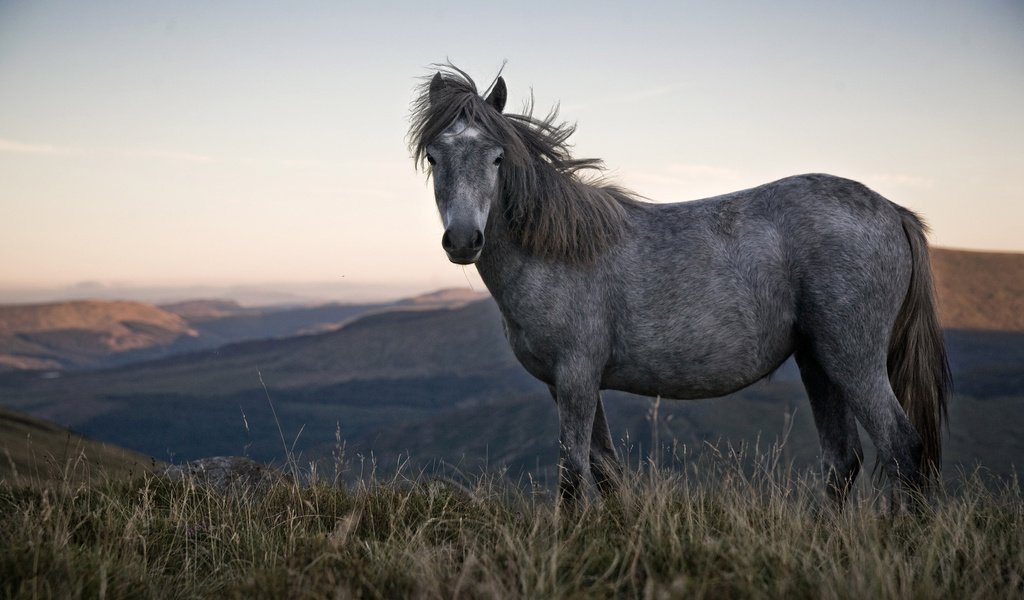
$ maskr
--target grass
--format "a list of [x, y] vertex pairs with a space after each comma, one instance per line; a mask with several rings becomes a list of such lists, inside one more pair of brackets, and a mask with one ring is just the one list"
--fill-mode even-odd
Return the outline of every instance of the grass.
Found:
[[5, 597], [155, 597], [160, 598], [229, 597], [510, 598], [581, 597], [994, 598], [1024, 595], [1024, 499], [1018, 482], [991, 484], [976, 473], [959, 477], [919, 515], [890, 515], [880, 494], [864, 484], [850, 508], [837, 513], [824, 504], [817, 478], [788, 471], [776, 451], [757, 456], [707, 453], [681, 471], [663, 471], [649, 465], [631, 472], [615, 499], [588, 502], [577, 515], [559, 514], [545, 487], [510, 483], [497, 474], [478, 475], [468, 484], [398, 476], [382, 482], [371, 478], [346, 486], [314, 479], [303, 486], [284, 482], [263, 493], [242, 490], [221, 494], [196, 481], [172, 482], [152, 475], [99, 483], [40, 486], [0, 485], [0, 593]]
[[153, 471], [163, 465], [150, 457], [116, 446], [85, 438], [47, 421], [0, 407], [0, 484], [27, 485], [46, 487], [76, 485], [113, 478], [125, 478]]

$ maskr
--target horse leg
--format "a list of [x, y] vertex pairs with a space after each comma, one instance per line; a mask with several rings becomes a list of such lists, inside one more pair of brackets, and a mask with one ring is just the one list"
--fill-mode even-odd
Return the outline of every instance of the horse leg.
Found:
[[808, 350], [797, 350], [796, 361], [800, 369], [801, 377], [808, 394], [822, 449], [822, 468], [829, 496], [838, 508], [842, 508], [863, 463], [863, 452], [853, 411], [836, 386], [830, 383], [826, 374], [817, 361]]
[[[622, 470], [605, 414], [602, 400], [598, 397], [592, 431], [589, 457], [591, 473], [600, 493], [607, 498], [614, 494], [622, 477]], [[557, 406], [558, 400], [555, 386], [548, 386], [551, 395]]]
[[570, 511], [574, 510], [583, 496], [586, 473], [590, 466], [589, 459], [597, 407], [600, 402], [597, 377], [592, 377], [583, 369], [559, 369], [555, 385], [555, 395], [559, 416], [560, 438], [560, 455], [559, 468], [560, 474], [559, 491], [561, 500]]
[[858, 362], [855, 357], [838, 354], [828, 354], [818, 359], [829, 380], [839, 388], [841, 395], [876, 446], [882, 466], [894, 485], [894, 508], [904, 508], [915, 505], [921, 498], [923, 479], [920, 466], [922, 451], [921, 438], [911, 423], [895, 395], [889, 381], [883, 352], [875, 360]]
[[915, 506], [920, 502], [923, 489], [923, 479], [920, 467], [923, 445], [919, 435], [904, 412], [891, 388], [887, 375], [884, 370], [881, 374], [859, 386], [863, 391], [852, 401], [853, 410], [878, 449], [882, 465], [894, 486], [893, 497], [895, 509], [904, 509]]
[[592, 475], [599, 490], [605, 498], [612, 497], [622, 479], [622, 470], [603, 408], [603, 402], [598, 398], [591, 438], [590, 457], [590, 466]]
[[877, 448], [880, 463], [893, 483], [894, 499], [900, 502], [919, 500], [923, 481], [920, 462], [923, 448], [921, 439], [894, 393], [889, 379], [887, 363], [893, 326], [906, 295], [912, 272], [905, 233], [894, 224], [890, 230], [863, 227], [855, 230], [851, 242], [841, 247], [827, 244], [808, 248], [805, 268], [816, 275], [803, 279], [797, 313], [798, 327], [803, 337], [803, 349], [810, 352], [816, 363]]

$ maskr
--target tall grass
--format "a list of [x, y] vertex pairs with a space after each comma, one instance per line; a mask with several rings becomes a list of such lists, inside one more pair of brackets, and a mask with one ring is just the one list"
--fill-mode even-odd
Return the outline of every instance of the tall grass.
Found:
[[665, 471], [651, 465], [632, 470], [616, 498], [588, 503], [575, 515], [559, 514], [545, 488], [512, 484], [497, 474], [481, 474], [465, 485], [425, 478], [368, 479], [350, 486], [314, 480], [306, 485], [283, 482], [265, 491], [218, 492], [196, 481], [172, 481], [149, 475], [131, 481], [49, 488], [4, 486], [0, 491], [0, 592], [6, 597], [423, 597], [625, 597], [966, 598], [1019, 597], [1024, 593], [1024, 501], [1018, 482], [991, 484], [976, 473], [958, 478], [954, 491], [939, 491], [921, 515], [890, 515], [878, 493], [864, 485], [846, 511], [836, 512], [824, 503], [818, 478], [789, 471], [775, 451], [752, 457], [724, 451], [708, 454], [680, 471]]

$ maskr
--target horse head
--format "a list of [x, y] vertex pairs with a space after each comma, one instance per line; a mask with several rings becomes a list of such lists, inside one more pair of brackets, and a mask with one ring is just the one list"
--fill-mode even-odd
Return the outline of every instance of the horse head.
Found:
[[[484, 131], [463, 118], [457, 118], [426, 146], [426, 159], [430, 166], [434, 187], [435, 198], [445, 229], [441, 243], [451, 262], [464, 265], [476, 262], [482, 253], [485, 241], [484, 233], [490, 212], [500, 192], [499, 173], [505, 152], [501, 144]], [[500, 114], [504, 107], [507, 95], [504, 79], [498, 77], [490, 93], [485, 99], [486, 105]], [[439, 72], [431, 79], [430, 90], [431, 102], [442, 102], [446, 83]]]

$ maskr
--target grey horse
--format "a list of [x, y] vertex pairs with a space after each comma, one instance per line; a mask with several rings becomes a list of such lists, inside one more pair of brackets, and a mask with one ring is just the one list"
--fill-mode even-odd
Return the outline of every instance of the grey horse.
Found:
[[916, 497], [939, 468], [950, 376], [935, 304], [925, 227], [916, 215], [854, 181], [824, 174], [799, 175], [716, 197], [681, 203], [653, 204], [587, 173], [601, 170], [600, 160], [572, 158], [567, 143], [576, 126], [557, 121], [557, 111], [538, 119], [529, 104], [523, 114], [504, 114], [507, 90], [500, 75], [483, 96], [467, 73], [445, 64], [423, 83], [412, 107], [409, 141], [415, 162], [432, 176], [436, 203], [445, 228], [441, 243], [452, 263], [474, 264], [501, 311], [507, 337], [515, 356], [532, 375], [549, 385], [557, 405], [560, 427], [560, 498], [576, 503], [589, 470], [602, 493], [614, 489], [620, 467], [600, 397], [602, 388], [682, 400], [722, 396], [766, 377], [795, 354], [819, 434], [827, 491], [841, 507], [859, 470], [863, 457], [857, 423], [868, 433], [900, 499]]

